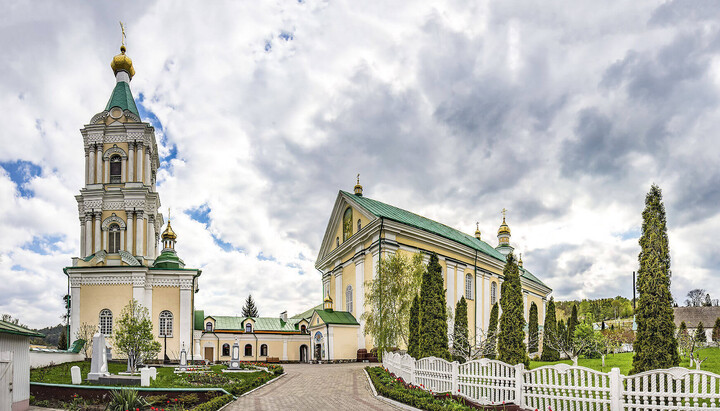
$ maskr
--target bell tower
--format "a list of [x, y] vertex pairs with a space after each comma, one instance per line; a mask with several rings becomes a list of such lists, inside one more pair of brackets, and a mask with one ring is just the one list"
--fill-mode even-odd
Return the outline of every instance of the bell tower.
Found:
[[132, 60], [127, 56], [124, 38], [120, 53], [113, 58], [111, 64], [116, 83], [105, 109], [94, 116], [81, 131], [85, 148], [85, 184], [77, 197], [81, 236], [80, 257], [74, 260], [73, 266], [93, 265], [101, 261], [108, 265], [151, 265], [158, 254], [159, 231], [163, 224], [163, 216], [158, 212], [160, 200], [155, 183], [159, 160], [154, 128], [147, 123], [142, 122], [131, 92], [130, 83], [135, 73]]
[[509, 227], [506, 222], [506, 213], [507, 211], [504, 207], [502, 211], [503, 216], [503, 220], [498, 230], [498, 236], [497, 234], [498, 242], [498, 246], [495, 248], [504, 255], [510, 254], [515, 249], [510, 244], [511, 231]]

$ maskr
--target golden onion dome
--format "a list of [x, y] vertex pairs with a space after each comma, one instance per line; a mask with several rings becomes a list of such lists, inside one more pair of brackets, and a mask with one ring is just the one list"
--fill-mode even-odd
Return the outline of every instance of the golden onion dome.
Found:
[[111, 63], [111, 68], [116, 76], [118, 72], [123, 71], [127, 72], [131, 80], [135, 73], [135, 72], [131, 58], [125, 54], [126, 50], [124, 45], [120, 47], [121, 54], [116, 55], [113, 59]]
[[324, 300], [325, 303], [332, 303], [333, 301], [329, 294], [329, 292]]
[[169, 239], [170, 240], [176, 240], [177, 236], [172, 229], [170, 222], [169, 220], [166, 228], [161, 237], [162, 237], [163, 240]]
[[479, 229], [479, 221], [476, 225], [475, 237], [479, 240], [481, 239], [481, 231]]
[[502, 234], [505, 234], [510, 235], [511, 233], [509, 226], [506, 224], [505, 217], [503, 217], [503, 221], [499, 228], [498, 232], [498, 236]]

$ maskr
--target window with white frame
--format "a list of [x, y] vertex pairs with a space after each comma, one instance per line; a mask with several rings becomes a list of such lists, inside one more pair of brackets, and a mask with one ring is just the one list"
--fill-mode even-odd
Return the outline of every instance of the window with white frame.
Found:
[[260, 356], [267, 356], [268, 354], [268, 347], [266, 344], [262, 344], [260, 348]]
[[473, 299], [473, 281], [471, 273], [466, 275], [465, 292], [465, 298], [468, 299]]
[[113, 223], [108, 228], [108, 253], [118, 253], [120, 246], [120, 225]]
[[491, 306], [495, 304], [497, 301], [497, 284], [496, 282], [492, 282], [491, 285]]
[[206, 324], [206, 332], [212, 332], [213, 330], [213, 326], [212, 322], [208, 321]]
[[173, 315], [169, 310], [165, 310], [160, 313], [159, 318], [159, 337], [173, 337]]
[[245, 332], [248, 333], [252, 333], [252, 324], [250, 323], [246, 323], [245, 328]]
[[353, 290], [351, 285], [348, 285], [346, 289], [346, 311], [351, 313], [353, 309]]
[[103, 309], [100, 313], [99, 318], [100, 328], [100, 332], [105, 335], [112, 335], [112, 328], [113, 316], [111, 310], [107, 309]]

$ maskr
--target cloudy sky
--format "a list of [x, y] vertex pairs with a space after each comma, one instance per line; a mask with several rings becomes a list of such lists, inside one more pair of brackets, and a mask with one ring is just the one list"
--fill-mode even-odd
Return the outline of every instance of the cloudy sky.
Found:
[[367, 196], [413, 211], [472, 234], [478, 220], [485, 239], [495, 246], [501, 208], [507, 208], [515, 245], [527, 267], [553, 288], [556, 299], [631, 295], [631, 272], [637, 269], [638, 241], [645, 195], [654, 181], [663, 189], [668, 218], [675, 298], [682, 303], [689, 288], [703, 287], [720, 298], [720, 255], [716, 241], [720, 225], [720, 152], [718, 142], [720, 98], [720, 3], [713, 1], [411, 1], [403, 2], [289, 0], [274, 2], [203, 3], [199, 2], [3, 2], [0, 6], [0, 111], [6, 114], [0, 144], [0, 310], [36, 327], [58, 323], [67, 282], [62, 270], [78, 252], [80, 231], [75, 198], [83, 182], [84, 153], [79, 129], [104, 108], [115, 82], [109, 64], [120, 45], [119, 19], [126, 23], [128, 53], [137, 69], [131, 87], [144, 119], [155, 126], [162, 159], [158, 188], [165, 212], [169, 206], [179, 241], [177, 249], [188, 266], [203, 268], [197, 305], [214, 314], [237, 314], [248, 292], [254, 294], [262, 315], [273, 316], [286, 309], [294, 314], [321, 301], [321, 280], [313, 266], [338, 189], [351, 190], [358, 172]]

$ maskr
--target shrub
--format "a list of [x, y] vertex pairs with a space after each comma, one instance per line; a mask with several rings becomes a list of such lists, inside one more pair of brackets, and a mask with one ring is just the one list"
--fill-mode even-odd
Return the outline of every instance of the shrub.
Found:
[[278, 365], [269, 365], [267, 368], [270, 373], [277, 376], [278, 375], [280, 375], [284, 373], [284, 370], [282, 366]]
[[233, 396], [228, 394], [216, 397], [209, 401], [199, 405], [192, 409], [194, 411], [215, 411], [233, 400]]
[[420, 409], [431, 411], [451, 410], [472, 410], [473, 408], [458, 401], [447, 393], [437, 397], [431, 393], [419, 388], [406, 383], [401, 378], [397, 378], [380, 367], [366, 367], [371, 380], [380, 395]]
[[138, 408], [142, 409], [149, 405], [144, 398], [140, 397], [137, 390], [124, 388], [122, 389], [110, 391], [110, 401], [105, 409], [108, 411], [124, 411]]

